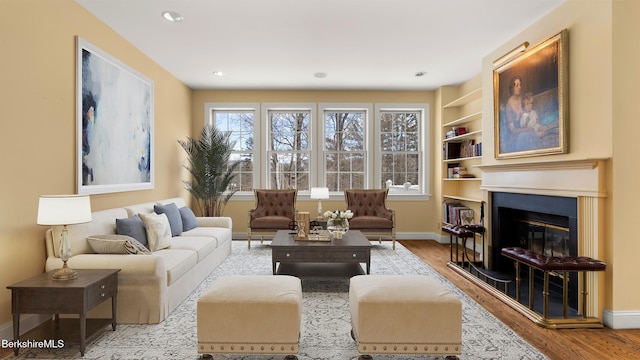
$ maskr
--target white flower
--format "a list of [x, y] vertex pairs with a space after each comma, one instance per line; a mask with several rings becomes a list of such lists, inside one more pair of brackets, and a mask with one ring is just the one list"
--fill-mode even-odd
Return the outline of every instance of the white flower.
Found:
[[325, 218], [338, 219], [350, 219], [354, 216], [351, 210], [342, 211], [338, 210], [335, 210], [337, 211], [327, 211], [323, 214]]

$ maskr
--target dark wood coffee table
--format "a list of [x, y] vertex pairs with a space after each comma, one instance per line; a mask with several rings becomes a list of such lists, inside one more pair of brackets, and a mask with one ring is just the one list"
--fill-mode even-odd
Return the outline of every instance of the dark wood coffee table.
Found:
[[[357, 275], [370, 274], [370, 251], [372, 246], [369, 240], [358, 230], [350, 230], [344, 234], [343, 239], [331, 239], [331, 241], [296, 241], [293, 234], [288, 230], [279, 230], [271, 243], [273, 272], [274, 275], [292, 275], [302, 278], [338, 278], [351, 277]], [[362, 263], [366, 264], [366, 273], [362, 267]]]
[[[21, 314], [55, 314], [55, 320], [39, 327], [22, 336], [26, 339], [33, 340], [44, 340], [59, 339], [64, 340], [63, 344], [79, 342], [81, 356], [84, 356], [87, 335], [110, 324], [114, 332], [116, 328], [116, 314], [118, 275], [119, 269], [90, 270], [86, 269], [75, 269], [79, 275], [77, 279], [61, 281], [51, 279], [52, 274], [58, 270], [53, 270], [6, 287], [12, 291], [12, 305], [14, 341], [20, 340], [20, 332], [19, 327]], [[88, 311], [108, 299], [112, 299], [112, 319], [93, 319], [90, 323], [86, 317]], [[58, 314], [78, 314], [80, 319], [61, 319]], [[19, 347], [15, 347], [14, 354], [18, 355]]]

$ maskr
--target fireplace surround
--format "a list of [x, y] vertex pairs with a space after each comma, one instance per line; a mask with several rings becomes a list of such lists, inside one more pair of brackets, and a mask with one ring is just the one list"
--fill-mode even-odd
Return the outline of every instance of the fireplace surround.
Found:
[[[605, 185], [605, 172], [607, 159], [574, 159], [570, 160], [521, 162], [512, 162], [478, 165], [482, 172], [482, 183], [483, 199], [491, 210], [485, 223], [487, 227], [485, 267], [498, 268], [511, 261], [500, 259], [500, 250], [504, 243], [496, 244], [493, 237], [501, 231], [497, 213], [493, 213], [494, 206], [517, 209], [504, 211], [525, 211], [531, 213], [530, 217], [544, 217], [543, 222], [555, 223], [560, 218], [566, 218], [566, 226], [569, 230], [571, 241], [575, 242], [570, 249], [571, 255], [590, 257], [596, 259], [604, 258], [604, 223], [605, 219], [604, 206], [607, 195]], [[586, 316], [600, 318], [603, 311], [602, 305], [604, 301], [604, 274], [590, 273], [586, 277], [589, 291]], [[553, 205], [547, 205], [546, 201], [552, 199], [559, 202]], [[541, 214], [546, 214], [551, 216], [546, 218]], [[503, 200], [509, 197], [513, 200]]]

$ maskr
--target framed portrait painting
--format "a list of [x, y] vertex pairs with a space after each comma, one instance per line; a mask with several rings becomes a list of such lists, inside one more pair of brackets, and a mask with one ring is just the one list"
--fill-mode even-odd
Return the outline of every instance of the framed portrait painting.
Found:
[[568, 149], [568, 110], [567, 29], [559, 33], [525, 52], [498, 65], [493, 69], [495, 158], [507, 158], [567, 153]]
[[76, 87], [77, 155], [77, 193], [82, 194], [93, 194], [150, 189], [154, 188], [154, 151], [153, 132], [154, 118], [153, 113], [154, 85], [151, 80], [97, 48], [82, 38], [76, 37], [76, 53], [77, 81]]

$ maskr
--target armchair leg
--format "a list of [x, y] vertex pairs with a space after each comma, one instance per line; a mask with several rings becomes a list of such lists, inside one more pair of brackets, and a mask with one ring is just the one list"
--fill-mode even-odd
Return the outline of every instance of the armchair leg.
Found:
[[252, 249], [251, 248], [251, 234], [252, 233], [248, 232], [248, 250]]

